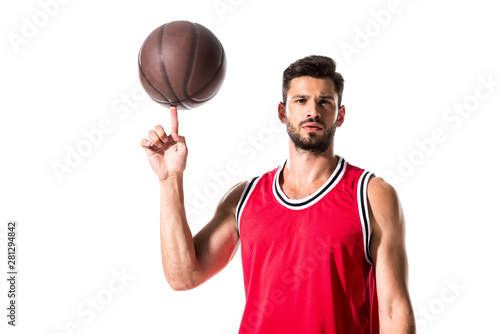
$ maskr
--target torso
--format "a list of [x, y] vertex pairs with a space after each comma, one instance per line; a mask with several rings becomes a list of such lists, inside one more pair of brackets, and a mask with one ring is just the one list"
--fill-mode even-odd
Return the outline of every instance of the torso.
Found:
[[247, 301], [239, 333], [269, 333], [276, 332], [320, 334], [329, 333], [372, 333], [377, 331], [378, 325], [374, 316], [377, 312], [373, 273], [367, 248], [370, 226], [365, 217], [361, 218], [361, 206], [367, 212], [365, 200], [367, 183], [370, 173], [350, 165], [342, 159], [326, 182], [312, 184], [303, 189], [287, 186], [280, 188], [278, 180], [282, 169], [278, 168], [248, 182], [235, 212], [240, 235], [245, 288]]

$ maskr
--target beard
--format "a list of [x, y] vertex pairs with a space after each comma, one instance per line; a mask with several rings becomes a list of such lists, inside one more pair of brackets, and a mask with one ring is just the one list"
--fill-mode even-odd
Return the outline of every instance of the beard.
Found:
[[[315, 155], [318, 155], [326, 151], [329, 147], [333, 140], [337, 125], [337, 119], [331, 128], [326, 128], [323, 122], [310, 118], [298, 124], [300, 125], [297, 128], [290, 123], [287, 118], [286, 122], [287, 128], [287, 132], [290, 138], [295, 145], [296, 148], [300, 151], [311, 153]], [[314, 132], [309, 132], [309, 137], [301, 137], [298, 132], [299, 132], [298, 128], [309, 122], [315, 122], [323, 126], [324, 131], [323, 135], [318, 135]]]

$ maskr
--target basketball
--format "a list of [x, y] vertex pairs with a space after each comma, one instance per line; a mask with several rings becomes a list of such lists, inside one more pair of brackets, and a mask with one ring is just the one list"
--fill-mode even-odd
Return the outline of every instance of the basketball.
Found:
[[196, 108], [207, 102], [217, 94], [223, 83], [226, 71], [226, 57], [222, 44], [212, 32], [201, 24], [185, 21], [172, 21], [157, 28], [150, 33], [141, 46], [138, 59], [140, 81], [147, 94], [156, 102], [166, 107], [175, 106], [179, 109], [186, 110]]

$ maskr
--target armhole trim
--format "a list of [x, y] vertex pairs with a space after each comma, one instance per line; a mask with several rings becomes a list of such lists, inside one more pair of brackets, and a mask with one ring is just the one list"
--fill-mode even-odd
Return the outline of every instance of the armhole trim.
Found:
[[246, 203], [257, 182], [260, 177], [255, 177], [253, 178], [248, 180], [240, 198], [237, 205], [235, 215], [236, 221], [237, 223], [238, 233], [240, 233], [240, 220], [242, 212]]
[[373, 173], [366, 171], [364, 171], [360, 177], [358, 182], [357, 197], [358, 206], [359, 214], [363, 236], [365, 257], [368, 263], [372, 266], [372, 261], [370, 247], [371, 232], [369, 214], [367, 196], [367, 188], [368, 182]]

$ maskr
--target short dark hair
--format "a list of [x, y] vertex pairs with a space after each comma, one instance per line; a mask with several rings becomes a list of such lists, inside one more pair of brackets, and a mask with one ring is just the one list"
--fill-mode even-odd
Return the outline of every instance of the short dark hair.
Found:
[[338, 108], [340, 108], [344, 84], [344, 80], [342, 75], [336, 71], [336, 63], [332, 58], [324, 56], [312, 55], [301, 59], [300, 59], [291, 64], [283, 73], [282, 88], [283, 102], [286, 106], [287, 95], [290, 85], [291, 80], [297, 77], [306, 76], [317, 78], [330, 78], [333, 80], [338, 97]]

